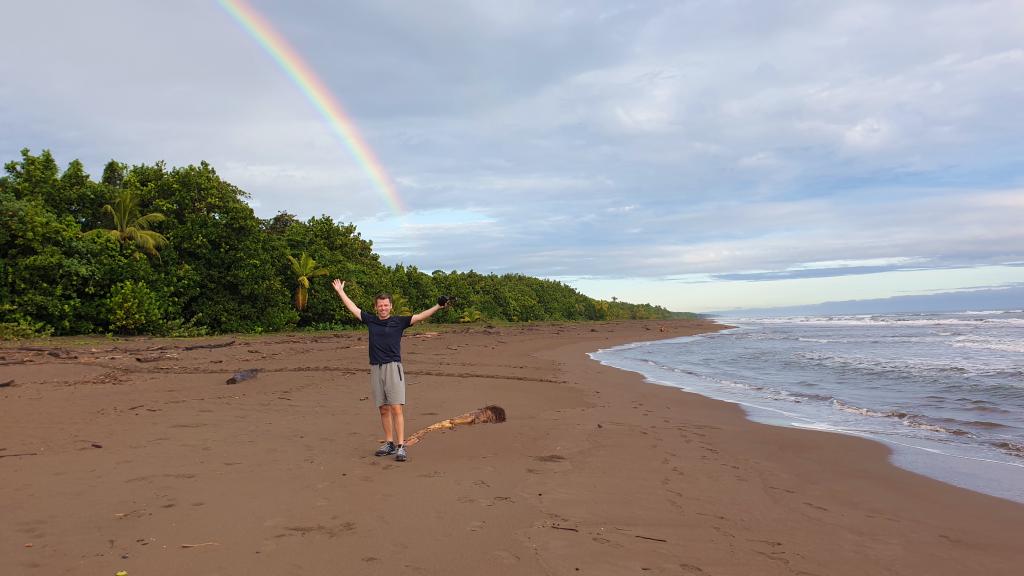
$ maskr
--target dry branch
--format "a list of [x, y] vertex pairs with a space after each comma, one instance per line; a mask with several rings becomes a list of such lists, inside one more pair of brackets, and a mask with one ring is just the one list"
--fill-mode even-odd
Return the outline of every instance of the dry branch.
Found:
[[180, 548], [194, 548], [208, 546], [214, 545], [213, 546], [219, 545], [219, 543], [210, 541], [212, 542], [208, 542], [196, 544], [182, 544]]
[[493, 405], [489, 405], [484, 407], [453, 418], [438, 422], [414, 433], [405, 440], [405, 445], [410, 446], [417, 443], [428, 433], [437, 430], [450, 430], [461, 425], [469, 425], [487, 423], [500, 423], [506, 420], [505, 410], [499, 406]]
[[226, 342], [220, 343], [208, 344], [204, 344], [188, 346], [184, 347], [183, 350], [187, 351], [199, 349], [210, 349], [226, 347], [235, 344], [235, 340], [231, 340]]

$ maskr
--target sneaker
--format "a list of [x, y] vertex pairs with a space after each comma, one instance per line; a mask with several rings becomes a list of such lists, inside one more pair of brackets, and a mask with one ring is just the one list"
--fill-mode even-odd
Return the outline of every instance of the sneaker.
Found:
[[379, 457], [394, 454], [396, 450], [395, 444], [391, 441], [386, 441], [381, 447], [376, 450], [375, 455]]
[[398, 445], [396, 453], [395, 460], [401, 462], [406, 462], [407, 458], [406, 450], [404, 445]]

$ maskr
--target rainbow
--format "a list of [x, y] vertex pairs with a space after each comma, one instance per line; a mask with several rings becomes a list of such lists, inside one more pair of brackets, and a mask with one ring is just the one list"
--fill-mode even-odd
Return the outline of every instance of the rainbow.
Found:
[[398, 195], [393, 182], [370, 147], [362, 137], [354, 123], [331, 93], [313, 71], [283, 37], [254, 9], [243, 0], [218, 0], [219, 4], [242, 26], [278, 64], [296, 84], [327, 121], [331, 129], [351, 153], [396, 214], [401, 217], [405, 211], [404, 204]]

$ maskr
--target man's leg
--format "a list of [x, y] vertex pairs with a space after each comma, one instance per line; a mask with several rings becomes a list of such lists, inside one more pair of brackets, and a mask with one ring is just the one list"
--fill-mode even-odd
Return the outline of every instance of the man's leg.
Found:
[[390, 406], [392, 419], [393, 421], [398, 445], [404, 445], [404, 406], [400, 404], [394, 404]]
[[392, 414], [398, 440], [395, 459], [400, 462], [405, 462], [407, 459], [406, 449], [404, 445], [404, 406], [400, 403], [391, 405]]
[[400, 362], [386, 364], [385, 393], [387, 400], [391, 424], [393, 426], [397, 443], [396, 460], [405, 462], [407, 458], [404, 446], [405, 435], [404, 428], [404, 408], [406, 385]]
[[375, 456], [387, 456], [395, 453], [397, 449], [393, 441], [393, 421], [391, 412], [387, 404], [383, 404], [378, 407], [381, 419], [381, 424], [385, 434], [385, 443], [375, 452]]
[[[379, 407], [382, 427], [384, 431], [386, 442], [393, 442], [394, 438], [393, 431], [394, 430], [392, 413], [390, 405], [384, 404]], [[402, 442], [401, 435], [398, 443]], [[404, 433], [404, 424], [402, 429]]]

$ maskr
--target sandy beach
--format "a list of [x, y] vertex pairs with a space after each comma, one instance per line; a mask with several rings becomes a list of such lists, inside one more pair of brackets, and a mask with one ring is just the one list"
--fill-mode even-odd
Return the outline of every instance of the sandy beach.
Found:
[[[418, 327], [406, 335], [402, 352], [409, 377], [407, 433], [491, 403], [506, 409], [508, 422], [433, 432], [412, 448], [405, 464], [371, 455], [383, 436], [367, 384], [367, 352], [365, 332], [231, 336], [192, 340], [79, 338], [3, 344], [0, 354], [0, 433], [0, 575], [71, 574], [149, 576], [155, 575], [416, 574], [498, 575], [571, 574], [703, 574], [710, 575], [1019, 574], [1024, 562], [1024, 506], [944, 484], [891, 466], [884, 446], [854, 437], [753, 424], [733, 405], [643, 382], [640, 376], [600, 365], [586, 353], [627, 342], [675, 337], [721, 328], [706, 321], [639, 321], [499, 327]], [[257, 377], [227, 385], [233, 373], [258, 368]]]

